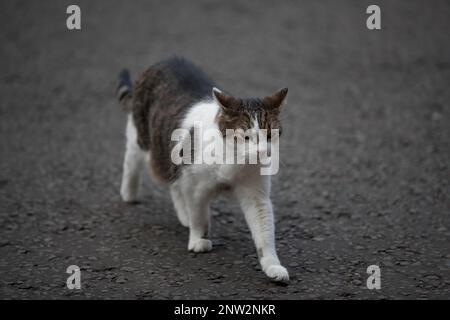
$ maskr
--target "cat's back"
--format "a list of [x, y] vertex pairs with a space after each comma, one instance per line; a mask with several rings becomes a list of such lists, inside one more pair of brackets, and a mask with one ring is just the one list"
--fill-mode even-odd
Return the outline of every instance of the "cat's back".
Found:
[[163, 104], [167, 104], [175, 100], [177, 101], [194, 102], [203, 98], [210, 96], [212, 89], [215, 85], [213, 81], [198, 67], [189, 61], [181, 57], [173, 57], [157, 63], [148, 68], [137, 81], [135, 87], [135, 98], [139, 100], [151, 96], [152, 100], [146, 102], [154, 102], [158, 101]]
[[144, 150], [150, 150], [152, 154], [152, 162], [153, 172], [163, 181], [171, 181], [177, 176], [179, 168], [171, 162], [170, 155], [174, 142], [170, 140], [172, 132], [181, 127], [185, 117], [193, 105], [203, 100], [210, 100], [212, 89], [216, 84], [197, 66], [183, 58], [173, 57], [155, 64], [148, 68], [136, 81], [133, 96], [133, 119], [137, 130], [139, 146]]

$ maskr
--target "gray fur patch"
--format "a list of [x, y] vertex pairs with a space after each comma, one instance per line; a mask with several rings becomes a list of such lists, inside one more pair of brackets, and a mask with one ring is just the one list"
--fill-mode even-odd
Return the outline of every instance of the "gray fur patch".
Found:
[[152, 155], [151, 162], [152, 172], [163, 182], [171, 182], [179, 176], [180, 167], [172, 163], [170, 155], [175, 142], [171, 142], [171, 135], [174, 130], [180, 127], [181, 123], [190, 107], [197, 102], [210, 98], [212, 89], [215, 85], [198, 67], [181, 58], [172, 58], [154, 65], [147, 69], [136, 82], [133, 94], [133, 106], [132, 110], [133, 118], [138, 134], [138, 145], [144, 150], [150, 150]]

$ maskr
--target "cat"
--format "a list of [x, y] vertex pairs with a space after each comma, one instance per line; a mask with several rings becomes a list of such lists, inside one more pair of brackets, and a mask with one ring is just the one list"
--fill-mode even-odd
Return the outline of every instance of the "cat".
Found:
[[[288, 91], [284, 88], [265, 98], [237, 98], [217, 88], [216, 84], [197, 66], [183, 58], [173, 57], [155, 64], [146, 70], [132, 85], [129, 72], [125, 70], [120, 73], [117, 96], [124, 109], [129, 113], [126, 129], [126, 148], [123, 167], [123, 174], [120, 192], [123, 202], [136, 202], [138, 190], [140, 169], [147, 164], [151, 176], [158, 181], [168, 185], [178, 219], [182, 225], [189, 228], [188, 250], [195, 252], [209, 252], [212, 248], [212, 241], [208, 239], [210, 226], [209, 205], [212, 200], [223, 194], [234, 197], [241, 207], [255, 243], [260, 264], [266, 275], [274, 281], [285, 282], [289, 280], [288, 270], [281, 265], [276, 252], [273, 210], [270, 195], [271, 184], [270, 175], [260, 175], [259, 165], [241, 164], [174, 164], [170, 156], [175, 143], [170, 137], [176, 129], [183, 128], [191, 131], [196, 123], [201, 123], [203, 127], [215, 128], [225, 135], [226, 129], [235, 129], [249, 130], [255, 133], [262, 129], [272, 129], [282, 131], [279, 116]], [[249, 142], [246, 137], [243, 142]]]

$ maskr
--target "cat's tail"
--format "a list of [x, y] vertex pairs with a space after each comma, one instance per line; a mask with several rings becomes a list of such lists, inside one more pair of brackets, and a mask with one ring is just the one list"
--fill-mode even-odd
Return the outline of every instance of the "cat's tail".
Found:
[[116, 95], [120, 103], [125, 111], [130, 112], [132, 109], [132, 84], [130, 74], [128, 70], [125, 69], [120, 72], [118, 79], [118, 83], [116, 91]]

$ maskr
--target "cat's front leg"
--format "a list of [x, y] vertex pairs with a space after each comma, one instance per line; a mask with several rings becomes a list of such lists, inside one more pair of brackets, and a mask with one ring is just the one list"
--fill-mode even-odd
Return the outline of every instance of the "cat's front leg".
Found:
[[209, 207], [209, 201], [210, 199], [207, 193], [201, 188], [197, 187], [189, 192], [185, 190], [187, 210], [189, 215], [189, 229], [190, 227], [189, 237], [188, 250], [199, 253], [200, 252], [207, 252], [212, 250], [212, 242], [208, 239], [210, 226]]
[[208, 204], [200, 203], [194, 203], [190, 207], [189, 214], [190, 218], [189, 221], [189, 229], [190, 227], [189, 237], [188, 250], [195, 252], [207, 252], [212, 250], [212, 242], [208, 239], [209, 235], [209, 211]]
[[264, 186], [249, 186], [236, 188], [236, 195], [243, 211], [248, 225], [251, 231], [257, 250], [258, 255], [262, 269], [270, 279], [280, 282], [287, 282], [289, 279], [288, 271], [281, 265], [277, 255], [275, 247], [274, 220], [271, 200], [269, 197], [269, 188]]
[[189, 214], [188, 214], [184, 198], [185, 198], [185, 196], [182, 192], [179, 186], [175, 183], [170, 187], [170, 188], [172, 200], [176, 211], [177, 216], [181, 224], [185, 227], [189, 227]]

